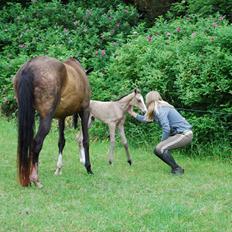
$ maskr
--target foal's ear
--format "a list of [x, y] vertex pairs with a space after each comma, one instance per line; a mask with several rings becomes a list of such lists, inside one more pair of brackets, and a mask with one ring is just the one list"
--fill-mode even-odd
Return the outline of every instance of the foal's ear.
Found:
[[135, 87], [134, 92], [136, 94], [140, 93], [140, 91], [137, 87], [136, 89]]
[[95, 69], [92, 67], [90, 68], [89, 68], [85, 71], [86, 75], [87, 75], [93, 71]]

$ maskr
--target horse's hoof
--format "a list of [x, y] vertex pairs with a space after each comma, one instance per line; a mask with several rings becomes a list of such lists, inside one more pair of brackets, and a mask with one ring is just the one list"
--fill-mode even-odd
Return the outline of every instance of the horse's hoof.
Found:
[[86, 172], [90, 175], [93, 175], [94, 173], [93, 174], [92, 170]]
[[132, 160], [128, 160], [127, 162], [128, 162], [131, 167], [132, 164]]
[[86, 167], [87, 173], [92, 175], [93, 173], [91, 169], [91, 165], [90, 165]]
[[112, 165], [112, 161], [109, 161], [109, 165]]
[[36, 187], [40, 189], [40, 188], [44, 187], [43, 186], [40, 181], [36, 180], [38, 181], [32, 181], [32, 182]]

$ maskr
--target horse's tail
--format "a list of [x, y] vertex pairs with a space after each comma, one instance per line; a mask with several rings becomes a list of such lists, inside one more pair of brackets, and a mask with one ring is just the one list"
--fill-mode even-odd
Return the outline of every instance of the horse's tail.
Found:
[[18, 156], [18, 172], [20, 184], [23, 186], [28, 186], [30, 182], [30, 177], [31, 164], [32, 160], [31, 153], [34, 131], [34, 123], [35, 111], [33, 101], [34, 103], [34, 93], [33, 78], [33, 74], [27, 70], [23, 70], [19, 79], [18, 84], [17, 92], [18, 104], [18, 152], [17, 150]]

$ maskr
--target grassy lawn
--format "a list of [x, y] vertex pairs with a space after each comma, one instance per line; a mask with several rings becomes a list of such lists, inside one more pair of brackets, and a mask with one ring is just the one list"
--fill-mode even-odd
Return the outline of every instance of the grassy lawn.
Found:
[[175, 153], [176, 160], [185, 168], [186, 172], [184, 176], [172, 176], [169, 172], [169, 168], [158, 159], [152, 155], [153, 146], [148, 149], [130, 147], [134, 162], [131, 168], [127, 163], [123, 149], [117, 145], [114, 164], [109, 167], [107, 160], [108, 142], [91, 143], [91, 158], [94, 175], [89, 177], [77, 157], [77, 147], [75, 143], [73, 131], [67, 131], [66, 136], [66, 145], [64, 151], [64, 167], [62, 176], [54, 176], [57, 154], [57, 132], [54, 128], [47, 138], [40, 156], [40, 177], [44, 186], [41, 190], [34, 187], [24, 188], [20, 187], [16, 179], [16, 162], [17, 130], [14, 122], [8, 122], [0, 117], [0, 231], [124, 231], [197, 231], [216, 231], [231, 231], [232, 225], [232, 172], [231, 163], [216, 159], [194, 159]]

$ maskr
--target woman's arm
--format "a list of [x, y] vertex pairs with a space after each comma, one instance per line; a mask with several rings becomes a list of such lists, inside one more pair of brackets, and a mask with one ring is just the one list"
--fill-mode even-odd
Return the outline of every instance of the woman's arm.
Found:
[[145, 115], [140, 115], [134, 112], [132, 108], [129, 108], [128, 111], [129, 114], [136, 119], [141, 122], [147, 122]]

